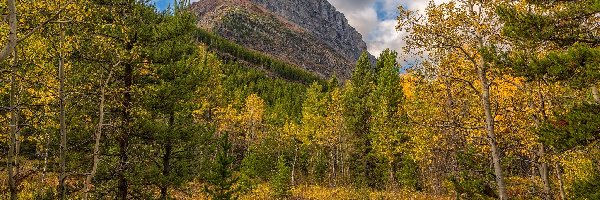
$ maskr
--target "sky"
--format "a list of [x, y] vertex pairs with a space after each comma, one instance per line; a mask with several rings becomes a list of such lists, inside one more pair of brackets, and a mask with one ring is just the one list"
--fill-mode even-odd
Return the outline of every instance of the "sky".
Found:
[[[368, 47], [368, 51], [377, 57], [381, 52], [387, 48], [401, 52], [402, 48], [405, 44], [403, 39], [406, 33], [396, 31], [395, 27], [397, 23], [396, 18], [398, 14], [397, 8], [401, 5], [410, 10], [420, 10], [422, 13], [429, 3], [429, 0], [327, 0], [338, 9], [337, 10], [344, 14], [348, 20], [350, 25], [354, 27], [362, 36]], [[156, 4], [157, 8], [163, 9], [173, 2], [173, 0], [153, 0]], [[443, 2], [447, 0], [433, 0], [437, 3]]]
[[[402, 52], [402, 48], [405, 44], [404, 39], [406, 32], [398, 32], [395, 28], [397, 24], [398, 7], [403, 5], [406, 9], [418, 11], [424, 13], [425, 9], [429, 4], [430, 0], [327, 0], [345, 15], [351, 25], [363, 36], [363, 40], [367, 43], [368, 51], [373, 55], [378, 56], [384, 49], [389, 48], [398, 52]], [[447, 0], [433, 0], [437, 4], [449, 1]]]

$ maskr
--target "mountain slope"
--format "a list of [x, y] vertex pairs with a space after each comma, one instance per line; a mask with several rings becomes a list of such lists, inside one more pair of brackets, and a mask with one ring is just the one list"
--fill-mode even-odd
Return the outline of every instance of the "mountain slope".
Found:
[[320, 76], [326, 78], [335, 75], [343, 80], [349, 78], [352, 70], [361, 53], [366, 50], [366, 45], [359, 33], [349, 25], [343, 14], [336, 11], [334, 7], [325, 0], [202, 0], [192, 4], [192, 10], [197, 14], [199, 26], [244, 46], [273, 56], [284, 61], [292, 63]]

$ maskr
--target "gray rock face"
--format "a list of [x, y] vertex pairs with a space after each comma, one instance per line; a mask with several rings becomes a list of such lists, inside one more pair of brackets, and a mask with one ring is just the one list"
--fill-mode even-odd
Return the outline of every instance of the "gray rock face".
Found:
[[362, 36], [353, 27], [349, 25], [347, 20], [343, 14], [337, 11], [335, 7], [325, 0], [250, 0], [264, 6], [271, 11], [291, 21], [308, 30], [342, 55], [348, 59], [357, 61], [361, 53], [367, 49], [366, 43], [362, 40]]
[[303, 68], [315, 74], [328, 78], [334, 75], [343, 80], [349, 79], [357, 61], [361, 54], [367, 50], [366, 43], [362, 40], [362, 36], [350, 25], [344, 15], [336, 10], [327, 0], [201, 0], [191, 5], [191, 9], [197, 14], [199, 26], [212, 31], [224, 37], [248, 48], [260, 51]]

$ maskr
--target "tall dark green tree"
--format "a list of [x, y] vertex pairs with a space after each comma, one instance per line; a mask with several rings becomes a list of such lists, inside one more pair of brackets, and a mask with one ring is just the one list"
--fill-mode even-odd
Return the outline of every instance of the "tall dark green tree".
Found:
[[[139, 112], [143, 106], [140, 98], [143, 94], [140, 89], [148, 82], [144, 80], [152, 68], [155, 59], [149, 52], [149, 47], [156, 44], [155, 30], [164, 19], [147, 1], [113, 0], [104, 0], [102, 1], [89, 1], [87, 7], [90, 11], [89, 15], [85, 16], [86, 22], [79, 25], [77, 30], [81, 33], [81, 44], [74, 53], [73, 58], [83, 65], [92, 67], [102, 66], [103, 70], [97, 70], [103, 78], [111, 74], [114, 80], [110, 84], [106, 84], [106, 107], [107, 119], [110, 123], [111, 130], [101, 142], [100, 158], [107, 161], [99, 163], [98, 174], [93, 182], [104, 184], [95, 184], [94, 193], [101, 196], [110, 196], [119, 199], [127, 199], [132, 197], [132, 190], [139, 190], [136, 185], [141, 183], [136, 176], [134, 163], [139, 163], [143, 154], [135, 151], [142, 150], [140, 139], [144, 136], [140, 132], [141, 113]], [[93, 71], [94, 70], [81, 70], [82, 74], [77, 74], [83, 83], [88, 77], [83, 73]], [[177, 56], [172, 60], [178, 60]], [[79, 139], [85, 139], [82, 135]], [[86, 118], [85, 113], [82, 118]]]
[[[197, 174], [196, 170], [201, 161], [195, 153], [202, 147], [206, 131], [194, 122], [193, 112], [197, 106], [193, 101], [196, 96], [196, 91], [205, 80], [201, 72], [203, 66], [194, 41], [196, 30], [194, 17], [186, 8], [187, 4], [175, 4], [172, 9], [162, 13], [161, 20], [153, 30], [152, 44], [145, 49], [149, 59], [153, 62], [150, 66], [151, 75], [147, 75], [139, 81], [144, 83], [144, 95], [141, 100], [144, 108], [150, 116], [144, 116], [139, 130], [142, 134], [146, 144], [155, 144], [147, 146], [147, 152], [160, 152], [161, 159], [153, 158], [146, 158], [142, 160], [158, 160], [159, 165], [155, 165], [151, 162], [145, 165], [149, 166], [157, 166], [159, 170], [152, 167], [140, 168], [143, 173], [137, 173], [153, 184], [157, 185], [160, 190], [160, 199], [169, 199], [169, 188], [179, 186], [188, 182]], [[153, 147], [161, 147], [157, 149]]]
[[414, 174], [414, 169], [411, 170], [410, 159], [405, 155], [401, 155], [409, 139], [406, 133], [407, 115], [402, 111], [401, 107], [404, 101], [404, 97], [402, 87], [400, 83], [400, 68], [397, 62], [397, 53], [389, 49], [385, 49], [381, 54], [377, 62], [376, 84], [373, 92], [369, 98], [373, 114], [371, 121], [371, 138], [376, 154], [387, 162], [388, 182], [390, 184], [402, 183], [405, 187], [415, 188], [417, 178]]
[[344, 95], [344, 117], [346, 126], [354, 141], [353, 143], [358, 151], [353, 153], [352, 158], [358, 162], [353, 163], [351, 167], [352, 175], [356, 180], [353, 182], [360, 184], [366, 184], [370, 180], [375, 180], [372, 173], [375, 167], [373, 161], [369, 156], [372, 156], [371, 151], [372, 151], [371, 142], [369, 138], [370, 126], [371, 110], [368, 103], [369, 96], [373, 90], [374, 80], [373, 67], [367, 53], [365, 51], [360, 57], [354, 70], [349, 84], [346, 84]]
[[217, 149], [217, 153], [213, 163], [211, 169], [206, 178], [206, 180], [209, 185], [205, 187], [205, 191], [215, 200], [224, 200], [237, 199], [236, 195], [237, 191], [235, 185], [238, 180], [234, 175], [234, 163], [235, 159], [230, 152], [232, 147], [229, 138], [228, 134], [224, 134], [218, 139]]

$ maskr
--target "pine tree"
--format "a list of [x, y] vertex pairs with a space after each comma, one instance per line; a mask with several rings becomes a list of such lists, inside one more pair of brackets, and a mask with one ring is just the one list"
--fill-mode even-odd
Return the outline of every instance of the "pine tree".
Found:
[[271, 180], [271, 184], [273, 188], [275, 196], [275, 197], [280, 198], [284, 198], [289, 197], [290, 193], [291, 185], [290, 178], [291, 170], [287, 164], [285, 159], [282, 155], [278, 159], [275, 173]]
[[[159, 184], [161, 199], [169, 199], [169, 187], [178, 186], [194, 178], [195, 160], [194, 150], [201, 145], [201, 141], [205, 131], [199, 126], [193, 123], [192, 112], [197, 105], [189, 103], [195, 98], [195, 92], [201, 84], [200, 72], [201, 68], [197, 52], [197, 47], [192, 43], [195, 31], [195, 20], [192, 14], [184, 8], [185, 4], [176, 4], [173, 9], [163, 15], [160, 22], [156, 26], [153, 37], [153, 44], [147, 46], [146, 50], [150, 55], [148, 59], [156, 63], [149, 66], [148, 71], [153, 75], [145, 79], [145, 94], [141, 101], [150, 115], [144, 117], [152, 120], [140, 123], [149, 130], [140, 130], [150, 132], [149, 137], [144, 138], [148, 144], [155, 144], [160, 147], [157, 151], [162, 152], [161, 169], [156, 170], [162, 173], [154, 175], [152, 168], [147, 168], [150, 173], [141, 173], [147, 175], [146, 180]], [[152, 151], [152, 145], [148, 149]]]
[[213, 164], [211, 170], [207, 176], [206, 182], [210, 185], [205, 187], [205, 191], [215, 200], [224, 200], [237, 199], [236, 194], [238, 190], [234, 187], [238, 179], [234, 177], [233, 170], [234, 157], [230, 156], [231, 146], [227, 132], [221, 136], [218, 141], [217, 148], [217, 153]]
[[369, 97], [373, 89], [374, 81], [373, 67], [367, 53], [365, 51], [360, 57], [352, 74], [350, 82], [346, 84], [343, 96], [344, 117], [347, 130], [353, 139], [353, 145], [357, 151], [351, 155], [352, 159], [357, 161], [351, 165], [352, 176], [357, 180], [353, 181], [358, 185], [365, 184], [370, 180], [376, 180], [373, 174], [368, 175], [374, 171], [374, 166], [372, 158], [372, 148], [371, 141], [369, 137], [371, 112], [368, 102]]
[[[376, 154], [386, 160], [389, 173], [388, 182], [394, 185], [396, 181], [395, 175], [396, 171], [395, 167], [396, 163], [406, 160], [402, 154], [406, 145], [408, 138], [403, 129], [407, 122], [406, 115], [401, 108], [404, 98], [403, 91], [401, 86], [399, 73], [400, 69], [397, 62], [397, 53], [386, 48], [381, 54], [377, 62], [378, 69], [377, 78], [377, 83], [373, 92], [370, 97], [370, 101], [373, 115], [371, 122], [371, 135], [374, 150]], [[405, 179], [400, 181], [406, 182]]]
[[504, 24], [502, 33], [510, 39], [513, 45], [509, 63], [509, 67], [513, 68], [518, 74], [533, 79], [544, 79], [554, 81], [566, 81], [568, 85], [577, 88], [591, 88], [597, 95], [597, 85], [600, 80], [600, 30], [598, 16], [600, 12], [600, 5], [596, 0], [562, 1], [539, 0], [535, 1], [520, 2], [516, 4], [505, 4], [498, 7], [497, 12]]

